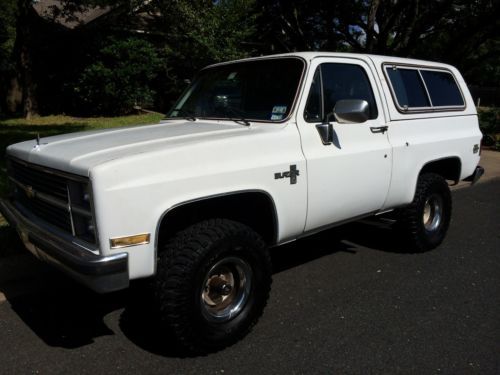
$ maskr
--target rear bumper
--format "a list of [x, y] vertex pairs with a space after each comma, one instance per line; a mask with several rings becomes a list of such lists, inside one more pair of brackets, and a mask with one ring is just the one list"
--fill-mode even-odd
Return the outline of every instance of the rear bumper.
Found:
[[483, 167], [479, 166], [477, 166], [473, 174], [465, 179], [464, 180], [464, 181], [471, 182], [471, 185], [474, 185], [481, 177], [484, 173], [485, 171]]
[[19, 233], [27, 249], [38, 258], [57, 267], [78, 281], [99, 293], [105, 293], [126, 288], [129, 284], [128, 253], [120, 253], [109, 256], [103, 256], [97, 255], [83, 248], [75, 242], [68, 241], [46, 230], [39, 225], [23, 216], [9, 200], [0, 199], [0, 211], [4, 217]]

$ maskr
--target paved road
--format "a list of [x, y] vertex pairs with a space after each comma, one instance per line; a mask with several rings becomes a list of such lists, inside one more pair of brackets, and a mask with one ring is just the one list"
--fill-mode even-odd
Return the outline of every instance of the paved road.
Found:
[[270, 302], [262, 320], [245, 340], [226, 350], [205, 357], [185, 358], [173, 348], [163, 344], [169, 337], [158, 337], [145, 303], [130, 304], [130, 292], [98, 297], [54, 272], [45, 270], [39, 273], [45, 280], [38, 293], [10, 298], [6, 292], [7, 301], [0, 304], [0, 373], [76, 373], [255, 374], [411, 373], [416, 374], [498, 374], [500, 353], [500, 179], [454, 192], [455, 208], [449, 237], [438, 250], [423, 254], [404, 254], [389, 230], [364, 223], [352, 224], [273, 251], [276, 270]]

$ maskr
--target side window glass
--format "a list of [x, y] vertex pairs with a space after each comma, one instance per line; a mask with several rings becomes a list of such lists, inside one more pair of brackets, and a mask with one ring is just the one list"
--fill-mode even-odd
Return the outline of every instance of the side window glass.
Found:
[[421, 73], [429, 93], [433, 106], [464, 106], [464, 101], [455, 80], [451, 74], [447, 72], [421, 70]]
[[389, 66], [386, 70], [390, 80], [399, 105], [401, 108], [424, 107], [429, 107], [430, 105], [426, 92], [417, 70], [413, 69], [394, 69]]
[[320, 69], [318, 68], [314, 75], [313, 80], [307, 101], [304, 113], [304, 117], [307, 122], [318, 122], [322, 121], [322, 114], [321, 91], [321, 78]]
[[357, 65], [337, 63], [327, 63], [321, 65], [321, 71], [323, 87], [324, 107], [325, 113], [331, 112], [338, 100], [351, 99], [357, 99], [368, 101], [370, 112], [370, 119], [374, 119], [378, 117], [378, 112], [372, 89], [368, 78], [363, 68]]

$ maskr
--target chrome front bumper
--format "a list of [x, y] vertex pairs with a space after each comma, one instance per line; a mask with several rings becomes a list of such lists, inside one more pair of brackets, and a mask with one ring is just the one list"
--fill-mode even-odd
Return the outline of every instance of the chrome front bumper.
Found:
[[109, 256], [103, 256], [97, 255], [83, 248], [77, 244], [63, 239], [24, 217], [11, 202], [7, 200], [0, 199], [0, 211], [6, 220], [17, 230], [27, 249], [38, 258], [57, 267], [78, 281], [99, 293], [106, 293], [126, 288], [129, 284], [128, 263], [128, 253], [120, 253]]

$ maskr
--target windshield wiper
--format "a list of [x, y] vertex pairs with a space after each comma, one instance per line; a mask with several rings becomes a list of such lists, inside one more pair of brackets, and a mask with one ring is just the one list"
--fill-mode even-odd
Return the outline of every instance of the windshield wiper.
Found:
[[234, 122], [238, 124], [240, 124], [246, 126], [250, 126], [250, 122], [247, 120], [243, 118], [228, 118], [226, 119]]
[[234, 117], [227, 118], [227, 120], [233, 121], [236, 123], [247, 126], [250, 126], [250, 121], [245, 118], [242, 115], [241, 117], [241, 112], [236, 109], [237, 108], [227, 106], [227, 107], [223, 108], [227, 111], [225, 112], [231, 113]]
[[192, 111], [189, 111], [189, 112], [182, 108], [177, 110], [175, 110], [171, 112], [177, 111], [177, 115], [174, 117], [167, 117], [164, 119], [182, 119], [190, 121], [196, 121], [197, 119]]

